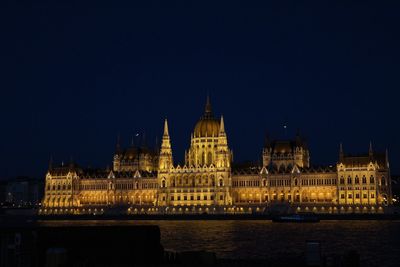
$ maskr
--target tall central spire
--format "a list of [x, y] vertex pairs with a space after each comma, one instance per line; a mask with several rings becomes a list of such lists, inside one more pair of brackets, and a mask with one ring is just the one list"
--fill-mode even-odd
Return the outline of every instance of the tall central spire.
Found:
[[203, 118], [208, 119], [208, 118], [212, 118], [213, 116], [212, 112], [212, 108], [209, 94], [207, 94], [207, 98], [206, 102], [205, 111]]

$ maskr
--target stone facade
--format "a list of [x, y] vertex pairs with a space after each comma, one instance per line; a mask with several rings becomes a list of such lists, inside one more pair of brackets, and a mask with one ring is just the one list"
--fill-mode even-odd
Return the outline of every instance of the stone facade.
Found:
[[337, 164], [329, 166], [317, 167], [310, 165], [310, 155], [306, 142], [298, 133], [293, 140], [279, 140], [271, 141], [267, 138], [262, 155], [263, 162], [262, 166], [236, 168], [232, 166], [233, 156], [228, 144], [223, 117], [218, 120], [214, 118], [208, 98], [205, 112], [196, 125], [191, 137], [190, 148], [185, 153], [185, 162], [182, 166], [174, 164], [173, 155], [167, 120], [165, 120], [161, 147], [159, 151], [153, 151], [144, 147], [131, 147], [122, 151], [118, 141], [112, 169], [82, 169], [73, 164], [56, 167], [50, 166], [45, 179], [45, 194], [40, 212], [44, 214], [85, 213], [101, 213], [108, 209], [121, 209], [131, 213], [198, 213], [261, 212], [284, 206], [292, 211], [307, 211], [337, 213], [344, 212], [382, 212], [385, 207], [391, 204], [391, 186], [389, 162], [387, 153], [375, 153], [370, 145], [368, 154], [355, 156], [345, 155], [341, 145]]

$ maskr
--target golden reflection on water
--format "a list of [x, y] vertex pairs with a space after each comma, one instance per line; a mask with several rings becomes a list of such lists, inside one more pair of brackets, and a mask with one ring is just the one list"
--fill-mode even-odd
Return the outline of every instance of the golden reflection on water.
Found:
[[167, 221], [119, 221], [115, 220], [101, 221], [90, 220], [92, 221], [41, 221], [43, 225], [73, 226], [86, 225], [159, 225], [161, 232], [161, 243], [167, 249], [179, 251], [188, 250], [204, 250], [216, 252], [218, 257], [227, 258], [272, 258], [283, 253], [292, 254], [299, 254], [304, 253], [306, 240], [320, 240], [324, 254], [341, 254], [349, 250], [357, 250], [361, 257], [362, 266], [396, 266], [400, 259], [400, 221], [358, 221], [354, 220], [344, 221], [322, 221], [318, 223], [306, 223], [302, 224], [286, 223], [274, 223], [270, 221], [211, 220]]

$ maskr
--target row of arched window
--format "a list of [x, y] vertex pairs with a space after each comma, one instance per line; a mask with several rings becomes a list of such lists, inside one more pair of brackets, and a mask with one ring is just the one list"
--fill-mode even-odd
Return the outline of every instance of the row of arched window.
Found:
[[[336, 185], [336, 178], [329, 178], [321, 179], [323, 178], [315, 179], [301, 179], [301, 185], [304, 186], [327, 185]], [[293, 182], [289, 179], [272, 179], [269, 181], [269, 185], [272, 187], [287, 186], [299, 186], [300, 182], [297, 178], [294, 178]], [[244, 181], [246, 180], [241, 180], [239, 181], [233, 181], [233, 186], [238, 187], [256, 187], [260, 186], [260, 182], [261, 181], [253, 180]], [[261, 183], [261, 186], [265, 187], [268, 186], [268, 180], [264, 179], [263, 179]]]
[[[196, 180], [195, 178], [191, 178], [185, 177], [184, 179], [180, 178], [171, 178], [171, 187], [182, 186], [196, 186]], [[197, 184], [200, 185], [202, 184], [209, 185], [209, 181], [208, 177], [203, 177], [203, 179], [200, 177], [198, 177], [197, 180]], [[161, 182], [161, 187], [163, 188], [167, 187], [167, 183], [165, 178], [163, 178]], [[218, 181], [217, 186], [222, 186], [224, 185], [223, 180], [221, 177]], [[211, 176], [211, 186], [215, 186], [215, 181], [214, 176]], [[201, 182], [205, 181], [204, 182], [204, 183]]]
[[[237, 181], [232, 181], [233, 186], [236, 187], [259, 187], [260, 185], [260, 181], [258, 180], [241, 180]], [[267, 184], [266, 180], [263, 180], [262, 182], [263, 186], [267, 186]]]
[[[137, 182], [133, 184], [132, 183], [128, 183], [120, 184], [122, 183], [115, 184], [114, 189], [120, 190], [139, 189], [152, 189], [157, 188], [157, 183], [154, 182], [150, 183], [142, 183], [140, 184]], [[111, 189], [113, 188], [111, 184], [103, 183], [98, 183], [96, 184], [81, 184], [75, 189], [86, 190], [104, 190]], [[52, 191], [71, 190], [72, 188], [71, 184], [57, 184], [59, 185], [54, 184], [52, 185], [48, 184], [46, 188], [48, 192], [49, 191], [54, 190]]]
[[[370, 184], [374, 184], [375, 183], [375, 179], [373, 175], [371, 175], [369, 181]], [[354, 184], [360, 184], [360, 180], [358, 176], [355, 176], [354, 180]], [[367, 183], [367, 179], [366, 176], [363, 176], [361, 180], [362, 184], [366, 184]], [[345, 184], [345, 180], [343, 176], [341, 176], [339, 182], [341, 185]], [[348, 175], [347, 180], [347, 184], [352, 184], [353, 181], [350, 175], [349, 177]], [[383, 178], [382, 176], [382, 181], [385, 182], [384, 176]]]
[[58, 190], [58, 191], [61, 190], [71, 190], [71, 184], [65, 185], [67, 184], [61, 184], [63, 185], [59, 184], [57, 185], [53, 184], [52, 187], [49, 183], [47, 186], [47, 189], [48, 191], [53, 190], [53, 191]]

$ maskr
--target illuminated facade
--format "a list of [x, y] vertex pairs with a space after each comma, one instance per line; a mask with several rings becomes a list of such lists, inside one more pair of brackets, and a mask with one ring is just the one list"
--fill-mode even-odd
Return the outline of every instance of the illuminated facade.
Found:
[[272, 141], [267, 138], [262, 154], [263, 164], [259, 166], [236, 168], [232, 166], [233, 156], [228, 144], [223, 117], [216, 119], [213, 115], [209, 98], [207, 102], [204, 114], [197, 123], [191, 136], [190, 147], [185, 153], [185, 162], [182, 166], [174, 164], [173, 155], [167, 120], [165, 120], [161, 148], [157, 152], [147, 148], [133, 146], [123, 151], [118, 141], [113, 161], [113, 168], [99, 170], [83, 169], [71, 164], [67, 166], [56, 167], [50, 166], [46, 175], [45, 192], [41, 213], [100, 213], [106, 210], [119, 209], [126, 210], [130, 213], [172, 213], [187, 212], [191, 213], [216, 212], [260, 212], [277, 207], [297, 211], [310, 211], [327, 213], [382, 212], [391, 202], [391, 185], [388, 155], [374, 152], [371, 144], [367, 155], [351, 156], [345, 155], [341, 145], [337, 164], [325, 167], [313, 167], [310, 163], [310, 154], [306, 143], [299, 133], [293, 140], [278, 140]]

